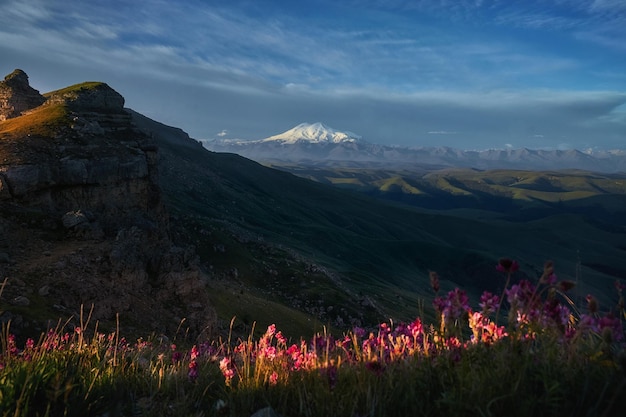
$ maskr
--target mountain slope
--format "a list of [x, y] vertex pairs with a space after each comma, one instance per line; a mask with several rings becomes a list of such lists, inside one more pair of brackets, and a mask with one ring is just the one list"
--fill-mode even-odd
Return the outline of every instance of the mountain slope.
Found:
[[[194, 227], [200, 231], [186, 233], [198, 237], [201, 255], [208, 266], [225, 278], [247, 289], [271, 294], [272, 299], [297, 309], [299, 305], [328, 323], [342, 323], [388, 316], [401, 319], [414, 314], [419, 297], [429, 297], [428, 270], [437, 270], [443, 278], [444, 289], [459, 283], [475, 297], [479, 288], [498, 288], [500, 278], [493, 267], [499, 256], [512, 256], [520, 260], [526, 273], [537, 271], [545, 259], [552, 258], [560, 267], [562, 278], [581, 279], [581, 291], [587, 291], [592, 286], [608, 295], [614, 278], [595, 267], [578, 267], [579, 257], [589, 264], [614, 265], [623, 254], [624, 231], [597, 228], [582, 217], [568, 214], [526, 223], [487, 220], [483, 221], [396, 206], [363, 196], [319, 184], [265, 167], [234, 154], [223, 154], [207, 151], [180, 131], [162, 131], [163, 127], [143, 117], [140, 125], [152, 131], [161, 148], [162, 186], [176, 215], [195, 217], [184, 224], [184, 228]], [[312, 279], [304, 271], [327, 271]], [[223, 245], [224, 253], [211, 249]], [[233, 264], [238, 269], [237, 275], [232, 273]]]

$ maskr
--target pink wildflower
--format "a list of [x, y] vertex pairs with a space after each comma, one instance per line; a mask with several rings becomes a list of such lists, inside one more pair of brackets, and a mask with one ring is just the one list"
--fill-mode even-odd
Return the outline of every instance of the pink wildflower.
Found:
[[595, 317], [589, 315], [583, 314], [580, 318], [578, 325], [578, 331], [581, 332], [591, 331], [596, 333], [599, 332], [598, 321]]
[[287, 344], [287, 340], [284, 336], [280, 330], [279, 332], [277, 332], [275, 336], [278, 342], [279, 343], [285, 345]]
[[522, 308], [530, 302], [533, 295], [535, 291], [535, 289], [531, 282], [527, 280], [522, 280], [517, 284], [510, 287], [512, 288], [505, 290], [507, 298], [510, 304], [517, 307]]
[[303, 355], [299, 355], [295, 357], [293, 364], [291, 367], [291, 370], [294, 371], [299, 371], [305, 367], [305, 360]]
[[35, 346], [35, 343], [33, 339], [32, 338], [28, 338], [25, 345], [25, 349], [28, 350], [33, 350]]
[[613, 341], [621, 341], [624, 336], [624, 332], [622, 328], [620, 320], [611, 313], [610, 313], [603, 317], [598, 320], [598, 326], [600, 333], [605, 341], [610, 344]]
[[509, 259], [510, 258], [501, 258], [499, 261], [497, 267], [496, 265], [496, 269], [500, 272], [511, 273], [515, 272], [519, 269], [519, 265], [517, 261]]
[[488, 320], [486, 318], [481, 312], [475, 312], [469, 315], [468, 322], [469, 326], [472, 331], [472, 342], [477, 343], [482, 337], [483, 329]]
[[457, 337], [449, 337], [445, 342], [446, 348], [450, 351], [452, 360], [455, 362], [459, 362], [461, 358], [461, 349], [465, 346], [461, 342]]
[[465, 291], [455, 288], [454, 290], [450, 291], [445, 299], [438, 297], [434, 300], [435, 307], [441, 314], [445, 316], [446, 321], [453, 321], [459, 319], [463, 313], [470, 310], [469, 301]]
[[435, 297], [433, 301], [433, 305], [435, 309], [440, 315], [443, 314], [446, 304], [443, 298], [438, 296], [439, 297]]
[[300, 354], [300, 350], [298, 346], [296, 344], [292, 344], [287, 350], [286, 352], [290, 357], [294, 358], [294, 355], [297, 355], [296, 356]]
[[247, 343], [245, 342], [241, 342], [240, 344], [233, 349], [234, 353], [238, 353], [240, 354], [245, 352], [247, 347]]
[[361, 338], [365, 337], [367, 333], [366, 330], [360, 327], [354, 327], [353, 330], [354, 335], [358, 338]]
[[190, 356], [192, 361], [194, 361], [197, 357], [198, 359], [199, 353], [198, 349], [196, 345], [193, 345], [191, 349]]
[[508, 335], [505, 330], [504, 326], [499, 327], [480, 312], [476, 312], [470, 315], [469, 320], [469, 325], [473, 332], [472, 341], [475, 344], [479, 342], [489, 345], [498, 340]]
[[499, 296], [495, 295], [488, 291], [484, 291], [480, 298], [479, 306], [481, 307], [483, 314], [487, 316], [492, 313], [496, 311], [498, 305], [500, 300]]
[[219, 366], [221, 371], [226, 380], [226, 383], [229, 384], [235, 373], [231, 366], [231, 361], [229, 358], [225, 357], [220, 361]]
[[8, 335], [7, 344], [7, 350], [9, 355], [17, 355], [19, 352], [15, 340], [15, 335], [11, 334]]
[[329, 335], [325, 337], [320, 334], [316, 334], [313, 338], [312, 343], [313, 348], [322, 351], [335, 344], [334, 338], [330, 335]]
[[189, 380], [193, 382], [197, 379], [198, 375], [198, 366], [197, 361], [193, 360], [189, 363], [188, 376]]
[[553, 299], [545, 302], [543, 313], [544, 319], [548, 319], [544, 325], [548, 325], [547, 321], [550, 320], [562, 329], [567, 325], [569, 321], [570, 311], [564, 306], [555, 299]]
[[423, 326], [422, 322], [420, 318], [417, 318], [414, 322], [408, 325], [408, 329], [413, 337], [416, 338], [419, 336], [423, 335]]
[[49, 330], [46, 336], [44, 341], [42, 342], [42, 346], [46, 351], [50, 351], [55, 350], [59, 347], [59, 338], [57, 334], [52, 330], [53, 329]]
[[261, 357], [264, 357], [270, 360], [274, 360], [276, 358], [277, 352], [276, 348], [273, 346], [269, 346], [261, 350]]
[[[151, 342], [145, 341], [141, 338], [140, 337], [137, 341], [136, 345], [135, 343], [135, 348], [138, 350], [143, 350], [152, 346]], [[102, 337], [104, 336], [103, 334]]]
[[269, 378], [269, 381], [270, 385], [276, 385], [278, 381], [278, 373], [275, 371], [273, 371]]
[[482, 339], [483, 343], [489, 345], [496, 341], [508, 336], [504, 326], [500, 326], [498, 327], [495, 323], [490, 321], [483, 329]]
[[351, 344], [352, 340], [348, 335], [344, 335], [343, 339], [340, 339], [336, 340], [335, 345], [336, 347], [346, 349]]

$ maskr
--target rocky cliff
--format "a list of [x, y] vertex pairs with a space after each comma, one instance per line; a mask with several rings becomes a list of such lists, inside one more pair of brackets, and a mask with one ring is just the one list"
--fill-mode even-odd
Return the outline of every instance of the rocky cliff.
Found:
[[42, 95], [28, 85], [28, 76], [17, 69], [0, 84], [0, 251], [0, 284], [6, 276], [7, 280], [0, 302], [0, 320], [13, 322], [13, 326], [43, 330], [42, 320], [61, 314], [76, 315], [81, 305], [92, 308], [94, 319], [112, 322], [117, 313], [135, 329], [165, 332], [173, 332], [184, 318], [185, 327], [196, 335], [210, 328], [213, 318], [204, 288], [205, 276], [198, 266], [193, 248], [174, 247], [169, 237], [168, 216], [162, 202], [157, 180], [158, 149], [149, 136], [134, 125], [131, 116], [124, 108], [124, 98], [105, 83], [87, 82]]
[[0, 82], [0, 121], [19, 116], [26, 111], [34, 108], [44, 103], [45, 99], [38, 91], [30, 87], [27, 74], [17, 68], [14, 72], [6, 76], [3, 82]]

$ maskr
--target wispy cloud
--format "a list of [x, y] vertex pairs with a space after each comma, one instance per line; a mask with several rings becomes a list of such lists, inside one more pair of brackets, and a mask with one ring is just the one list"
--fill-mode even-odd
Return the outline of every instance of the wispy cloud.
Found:
[[371, 139], [401, 142], [440, 140], [486, 142], [496, 137], [499, 143], [520, 143], [524, 140], [549, 141], [560, 131], [573, 144], [585, 135], [616, 138], [626, 122], [624, 81], [625, 15], [624, 1], [555, 0], [515, 2], [501, 1], [361, 0], [353, 3], [322, 0], [289, 3], [269, 2], [208, 2], [192, 0], [173, 2], [164, 0], [89, 2], [74, 0], [8, 0], [0, 6], [0, 66], [39, 63], [35, 74], [49, 84], [98, 79], [114, 82], [130, 102], [182, 126], [200, 137], [213, 137], [217, 131], [244, 138], [261, 138], [306, 120], [321, 120], [342, 129], [352, 130]]

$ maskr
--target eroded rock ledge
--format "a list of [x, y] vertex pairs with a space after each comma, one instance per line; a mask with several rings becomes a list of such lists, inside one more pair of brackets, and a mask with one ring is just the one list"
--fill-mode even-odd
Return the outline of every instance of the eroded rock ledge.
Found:
[[[0, 244], [0, 284], [5, 277], [10, 278], [1, 298], [20, 302], [10, 303], [17, 309], [27, 309], [25, 314], [0, 309], [0, 321], [12, 320], [15, 329], [19, 321], [24, 328], [35, 326], [35, 310], [50, 309], [58, 313], [76, 313], [80, 305], [94, 305], [94, 320], [113, 320], [118, 313], [133, 322], [136, 327], [166, 333], [176, 331], [182, 318], [193, 335], [211, 328], [214, 316], [204, 289], [206, 277], [199, 267], [193, 248], [180, 248], [173, 245], [169, 237], [169, 218], [161, 200], [157, 171], [158, 149], [149, 135], [136, 127], [124, 105], [124, 98], [105, 83], [87, 82], [42, 95], [28, 84], [28, 77], [22, 70], [16, 70], [0, 83]], [[46, 123], [56, 126], [43, 134], [2, 133], [8, 122], [18, 125], [23, 119], [27, 123]], [[50, 114], [62, 114], [54, 120], [47, 120]], [[55, 113], [49, 111], [60, 106], [63, 111]]]

